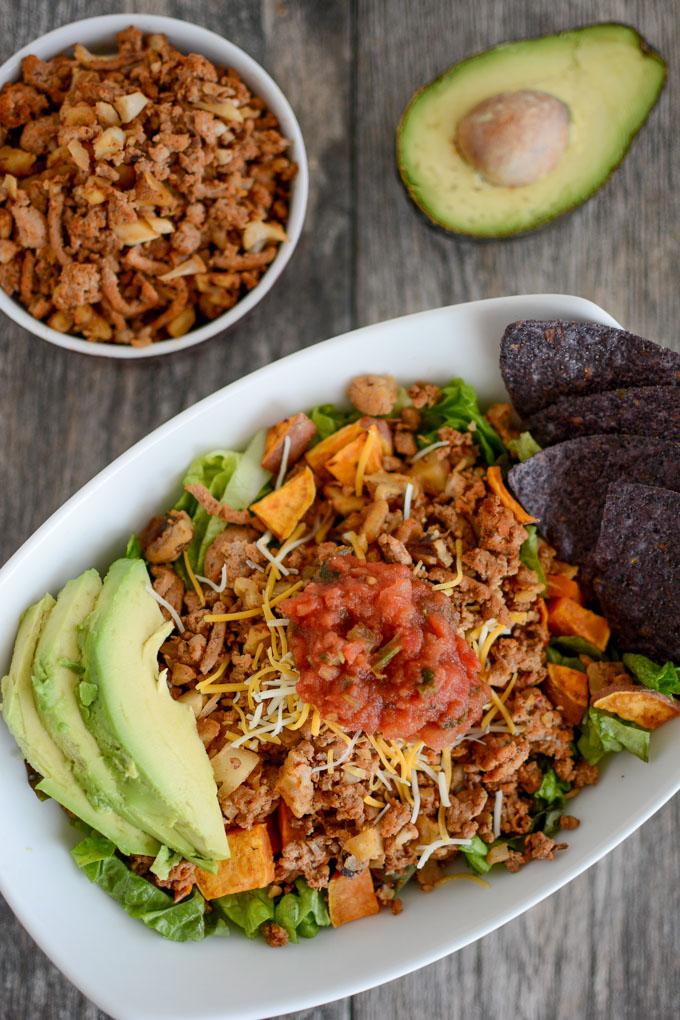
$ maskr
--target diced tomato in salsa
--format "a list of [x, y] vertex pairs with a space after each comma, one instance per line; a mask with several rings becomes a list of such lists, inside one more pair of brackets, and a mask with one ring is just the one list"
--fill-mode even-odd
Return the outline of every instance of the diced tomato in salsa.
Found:
[[434, 749], [448, 746], [480, 718], [483, 705], [488, 699], [488, 687], [480, 680], [480, 664], [470, 647], [457, 632], [448, 598], [424, 582], [416, 579], [406, 565], [362, 562], [352, 556], [335, 556], [322, 565], [318, 580], [311, 581], [300, 594], [283, 602], [282, 609], [292, 622], [290, 644], [300, 676], [297, 687], [300, 697], [315, 706], [323, 719], [337, 722], [348, 729], [413, 741], [421, 740]]

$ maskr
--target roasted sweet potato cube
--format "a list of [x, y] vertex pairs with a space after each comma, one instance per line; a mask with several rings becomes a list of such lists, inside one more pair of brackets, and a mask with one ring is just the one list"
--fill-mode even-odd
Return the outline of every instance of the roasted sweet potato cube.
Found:
[[281, 846], [283, 850], [291, 842], [305, 839], [305, 824], [297, 819], [285, 802], [286, 801], [280, 800], [277, 811], [277, 817]]
[[349, 487], [355, 486], [359, 464], [363, 463], [363, 476], [368, 475], [380, 470], [382, 463], [382, 448], [379, 434], [376, 428], [372, 427], [367, 433], [363, 433], [350, 443], [337, 452], [326, 464], [326, 469], [343, 485]]
[[306, 466], [303, 471], [292, 478], [279, 489], [272, 492], [256, 503], [252, 504], [250, 509], [256, 514], [269, 530], [281, 540], [288, 538], [314, 501], [316, 494], [316, 488], [312, 471]]
[[547, 596], [550, 598], [567, 597], [582, 605], [583, 599], [578, 583], [564, 574], [550, 574], [546, 579], [547, 591]]
[[319, 471], [329, 459], [333, 457], [337, 452], [357, 438], [366, 430], [360, 420], [339, 430], [320, 442], [305, 454], [306, 459], [311, 468], [315, 471]]
[[545, 684], [546, 693], [555, 706], [559, 709], [567, 722], [571, 725], [578, 725], [582, 719], [588, 704], [588, 678], [585, 672], [549, 662], [548, 667], [548, 678]]
[[221, 862], [215, 875], [197, 868], [197, 884], [204, 897], [209, 900], [226, 895], [265, 887], [274, 880], [274, 862], [272, 848], [266, 824], [259, 824], [248, 830], [233, 830], [228, 833], [229, 846], [231, 855], [229, 859]]
[[586, 668], [590, 695], [593, 700], [605, 688], [615, 686], [629, 686], [631, 682], [623, 663], [606, 661], [598, 662], [588, 661]]
[[609, 640], [610, 630], [607, 620], [580, 605], [571, 598], [561, 597], [550, 600], [548, 607], [549, 625], [551, 632], [557, 635], [582, 637], [603, 652]]
[[333, 927], [338, 927], [344, 924], [379, 912], [380, 907], [374, 891], [371, 870], [367, 868], [352, 877], [336, 874], [330, 881], [328, 891], [328, 900], [330, 917]]
[[295, 464], [304, 453], [316, 431], [316, 427], [309, 417], [303, 413], [298, 413], [277, 423], [269, 429], [267, 434], [264, 453], [261, 464], [264, 469], [273, 473], [278, 472], [282, 461], [286, 437], [290, 439], [290, 445], [287, 463], [289, 467]]
[[680, 702], [673, 699], [659, 692], [638, 686], [621, 684], [604, 688], [597, 695], [593, 703], [595, 708], [612, 713], [647, 730], [654, 730], [669, 720], [680, 715]]

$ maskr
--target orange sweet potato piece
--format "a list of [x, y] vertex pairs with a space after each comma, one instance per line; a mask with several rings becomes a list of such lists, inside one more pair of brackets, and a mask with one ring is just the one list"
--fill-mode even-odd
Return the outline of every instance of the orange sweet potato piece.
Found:
[[274, 862], [272, 848], [266, 824], [259, 824], [248, 830], [231, 830], [228, 835], [231, 858], [220, 862], [217, 873], [213, 875], [201, 869], [196, 870], [196, 882], [203, 896], [209, 900], [226, 895], [265, 887], [274, 881]]
[[546, 602], [544, 598], [538, 598], [538, 607], [539, 621], [541, 625], [547, 628], [548, 626], [548, 611]]
[[553, 598], [564, 597], [569, 598], [582, 605], [583, 599], [578, 583], [564, 574], [550, 574], [546, 580], [548, 597]]
[[371, 427], [367, 433], [363, 433], [336, 453], [325, 465], [328, 472], [334, 476], [343, 486], [354, 487], [359, 463], [363, 454], [364, 470], [364, 475], [371, 474], [380, 470], [382, 466], [382, 448], [377, 428]]
[[277, 472], [281, 465], [286, 436], [290, 439], [290, 449], [287, 463], [289, 467], [296, 463], [306, 450], [312, 438], [316, 432], [316, 427], [309, 417], [303, 413], [298, 413], [279, 422], [268, 430], [263, 457], [261, 463], [263, 468], [273, 473]]
[[277, 817], [281, 846], [282, 851], [291, 842], [305, 839], [304, 825], [296, 819], [290, 809], [282, 799], [279, 803], [277, 811]]
[[306, 466], [303, 471], [295, 475], [279, 489], [272, 492], [259, 501], [251, 505], [250, 510], [256, 514], [269, 530], [281, 540], [287, 539], [314, 501], [316, 494], [316, 488], [312, 471]]
[[596, 614], [580, 605], [572, 599], [563, 597], [550, 600], [548, 607], [549, 625], [551, 632], [557, 635], [582, 637], [603, 652], [609, 640], [610, 628], [605, 618]]
[[555, 559], [552, 562], [552, 575], [560, 574], [572, 579], [576, 578], [578, 571], [578, 566], [570, 564], [566, 562]]
[[600, 662], [587, 660], [586, 670], [590, 694], [592, 701], [605, 688], [614, 686], [618, 687], [623, 686], [627, 687], [631, 685], [630, 677], [626, 672], [624, 664], [620, 662], [614, 662], [604, 661]]
[[336, 874], [330, 881], [328, 889], [328, 900], [330, 917], [333, 928], [349, 922], [378, 913], [380, 908], [373, 886], [373, 882], [370, 870], [367, 868], [352, 877]]
[[622, 683], [604, 688], [598, 692], [593, 703], [594, 707], [614, 714], [647, 730], [654, 730], [669, 720], [680, 715], [680, 703], [662, 693], [635, 685]]
[[320, 442], [305, 454], [307, 462], [314, 471], [319, 471], [328, 460], [334, 456], [337, 452], [357, 438], [366, 430], [361, 421], [356, 421], [339, 430]]
[[527, 513], [519, 503], [510, 493], [503, 482], [501, 470], [499, 466], [495, 465], [488, 468], [487, 473], [487, 481], [489, 486], [504, 506], [512, 511], [519, 524], [527, 524], [536, 523], [536, 518]]
[[545, 690], [553, 704], [561, 711], [566, 721], [571, 725], [578, 725], [582, 719], [588, 704], [588, 679], [585, 672], [553, 663], [548, 663], [548, 678], [545, 683]]

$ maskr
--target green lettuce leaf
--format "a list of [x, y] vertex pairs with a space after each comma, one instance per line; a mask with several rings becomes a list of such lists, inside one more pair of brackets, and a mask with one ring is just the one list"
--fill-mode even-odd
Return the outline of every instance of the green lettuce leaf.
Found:
[[[186, 553], [193, 569], [200, 572], [202, 565], [202, 559], [199, 567], [199, 555], [207, 528], [214, 519], [201, 507], [193, 496], [183, 488], [189, 484], [203, 484], [215, 498], [221, 499], [230, 479], [234, 473], [242, 455], [234, 451], [217, 450], [195, 459], [187, 470], [182, 482], [183, 493], [173, 508], [186, 511], [192, 519], [194, 530], [194, 537]], [[181, 558], [175, 565], [177, 571], [186, 583], [189, 584]]]
[[577, 744], [579, 752], [591, 764], [597, 764], [606, 753], [627, 750], [645, 762], [649, 760], [649, 750], [650, 732], [630, 723], [591, 707], [588, 711], [581, 728], [581, 735]]
[[533, 437], [530, 432], [526, 431], [521, 433], [518, 438], [509, 440], [507, 444], [508, 450], [521, 462], [523, 462], [541, 451], [542, 448]]
[[197, 889], [190, 897], [175, 905], [171, 895], [158, 888], [141, 876], [134, 873], [117, 854], [114, 843], [97, 833], [93, 833], [72, 849], [71, 854], [76, 864], [92, 882], [96, 884], [120, 905], [131, 917], [140, 921], [167, 939], [180, 942], [201, 940], [210, 934], [227, 934], [226, 926], [220, 919], [209, 914], [206, 902]]
[[266, 888], [251, 891], [227, 895], [213, 901], [218, 909], [231, 921], [243, 930], [247, 938], [255, 938], [262, 924], [274, 919], [274, 900], [269, 896]]
[[483, 874], [489, 871], [491, 867], [487, 860], [487, 856], [489, 847], [480, 837], [475, 835], [472, 839], [470, 846], [461, 846], [460, 850], [465, 855], [466, 861], [471, 870], [479, 874]]
[[140, 541], [137, 535], [134, 532], [130, 537], [126, 545], [125, 558], [130, 559], [138, 559], [142, 557], [142, 549]]
[[657, 663], [643, 655], [630, 653], [625, 653], [623, 657], [623, 663], [634, 676], [646, 687], [670, 696], [680, 694], [680, 669], [668, 660], [662, 665]]
[[585, 672], [586, 670], [582, 660], [578, 657], [567, 656], [560, 652], [558, 648], [554, 646], [551, 641], [546, 652], [548, 662]]
[[565, 795], [571, 788], [570, 783], [559, 779], [556, 774], [553, 768], [549, 768], [544, 774], [540, 787], [534, 794], [534, 798], [550, 805], [563, 802]]
[[505, 448], [498, 434], [480, 410], [474, 388], [458, 377], [442, 388], [442, 397], [433, 407], [423, 409], [421, 416], [422, 429], [425, 439], [423, 446], [437, 441], [439, 428], [446, 426], [465, 433], [474, 422], [471, 434], [480, 447], [487, 464], [494, 464], [505, 452]]
[[348, 424], [357, 420], [360, 416], [359, 412], [354, 409], [347, 410], [339, 408], [331, 404], [325, 404], [313, 408], [308, 415], [317, 428], [317, 434], [312, 439], [311, 446], [323, 440]]
[[295, 884], [295, 891], [284, 895], [276, 904], [274, 919], [279, 924], [287, 931], [290, 941], [296, 943], [299, 936], [311, 938], [317, 935], [321, 927], [330, 925], [330, 919], [324, 899], [320, 890], [311, 889], [303, 879], [298, 879]]
[[576, 655], [585, 655], [596, 661], [604, 661], [607, 657], [595, 646], [583, 638], [578, 636], [559, 636], [553, 638], [550, 643], [555, 648], [559, 651], [576, 653]]
[[527, 536], [520, 549], [520, 558], [522, 562], [535, 572], [540, 582], [545, 586], [546, 581], [545, 574], [538, 555], [538, 531], [536, 525], [525, 525]]

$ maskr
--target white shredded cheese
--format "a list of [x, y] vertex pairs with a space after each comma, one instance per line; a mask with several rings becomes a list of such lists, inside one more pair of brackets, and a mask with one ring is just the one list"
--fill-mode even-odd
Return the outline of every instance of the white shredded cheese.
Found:
[[387, 812], [391, 806], [388, 802], [381, 810], [378, 814], [373, 821], [373, 825], [379, 822]]
[[264, 573], [265, 572], [263, 567], [252, 560], [248, 558], [246, 558], [245, 562], [247, 566], [251, 569]]
[[287, 626], [291, 621], [287, 618], [275, 618], [267, 621], [267, 626], [270, 628], [281, 626]]
[[414, 488], [412, 483], [410, 481], [406, 486], [404, 494], [404, 499], [403, 516], [404, 522], [410, 518], [411, 510], [411, 506]]
[[415, 462], [428, 454], [434, 450], [449, 445], [448, 440], [441, 440], [426, 446], [411, 457], [411, 463]]
[[216, 708], [221, 696], [219, 693], [212, 696], [204, 705], [199, 713], [198, 718], [204, 718], [211, 714], [215, 708]]
[[272, 533], [267, 530], [255, 544], [258, 550], [270, 563], [276, 567], [283, 576], [288, 576], [289, 571], [277, 559], [268, 549], [267, 547], [272, 537]]
[[448, 839], [439, 839], [429, 844], [416, 846], [416, 851], [422, 851], [421, 855], [417, 863], [417, 868], [420, 869], [426, 864], [432, 854], [439, 849], [448, 846], [470, 846], [472, 842], [470, 839], [461, 839], [449, 837]]
[[291, 440], [289, 435], [284, 436], [282, 456], [281, 462], [275, 485], [275, 489], [279, 489], [283, 483], [287, 471], [291, 445]]
[[198, 574], [194, 575], [197, 581], [208, 586], [215, 592], [219, 594], [225, 590], [227, 583], [227, 567], [225, 562], [222, 567], [219, 584], [216, 584], [208, 578]]
[[412, 825], [416, 823], [420, 810], [420, 794], [416, 769], [413, 769], [411, 773], [411, 789], [413, 800], [413, 807], [410, 820]]
[[503, 798], [503, 792], [500, 790], [496, 792], [495, 797], [493, 815], [493, 834], [495, 839], [499, 838], [501, 831], [501, 818]]
[[315, 767], [311, 771], [312, 774], [326, 770], [330, 768], [334, 768], [342, 764], [348, 760], [361, 733], [359, 730], [352, 738], [350, 742], [340, 756], [331, 763]]
[[179, 632], [183, 633], [185, 628], [178, 613], [170, 603], [156, 592], [149, 584], [146, 587], [147, 592], [163, 607], [169, 612], [176, 627]]
[[443, 771], [438, 774], [437, 779], [440, 797], [440, 803], [445, 807], [450, 807], [451, 803], [450, 801], [449, 792], [446, 781], [446, 777]]

